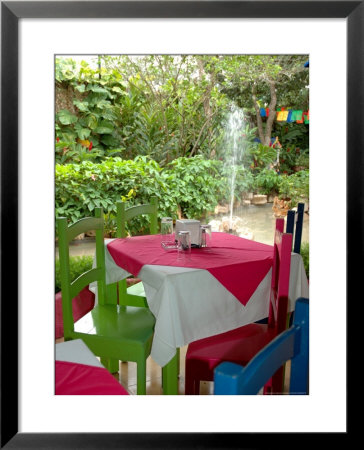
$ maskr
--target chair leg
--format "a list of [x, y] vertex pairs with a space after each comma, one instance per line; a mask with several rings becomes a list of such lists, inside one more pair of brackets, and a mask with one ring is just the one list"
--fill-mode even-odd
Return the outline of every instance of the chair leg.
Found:
[[146, 360], [147, 359], [143, 358], [137, 362], [137, 395], [146, 395]]
[[107, 370], [111, 373], [115, 373], [119, 372], [119, 360], [115, 359], [101, 357], [100, 360], [101, 362]]
[[274, 375], [270, 378], [264, 386], [263, 393], [263, 395], [270, 395], [283, 394], [284, 390], [284, 367], [286, 366], [282, 366], [282, 367], [278, 369]]
[[185, 376], [185, 395], [199, 395], [200, 387], [200, 380], [193, 378], [189, 376]]
[[282, 366], [281, 368], [277, 370], [277, 372], [273, 375], [272, 380], [272, 389], [271, 393], [274, 394], [283, 394], [284, 376], [284, 371]]
[[177, 374], [179, 378], [180, 374], [180, 348], [177, 348], [176, 351], [177, 357], [176, 355], [177, 359], [177, 372], [178, 370]]
[[263, 388], [263, 395], [271, 395], [272, 393], [272, 378], [270, 378], [266, 383]]

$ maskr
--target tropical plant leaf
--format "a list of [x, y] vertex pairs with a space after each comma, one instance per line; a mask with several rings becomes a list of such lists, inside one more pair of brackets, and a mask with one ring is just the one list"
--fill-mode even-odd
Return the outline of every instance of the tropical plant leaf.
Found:
[[89, 106], [88, 102], [85, 101], [73, 100], [73, 104], [81, 111], [84, 112], [88, 112], [89, 110]]
[[74, 123], [77, 122], [78, 118], [67, 110], [63, 109], [65, 110], [61, 110], [57, 113], [57, 117], [60, 123], [64, 125], [69, 125]]

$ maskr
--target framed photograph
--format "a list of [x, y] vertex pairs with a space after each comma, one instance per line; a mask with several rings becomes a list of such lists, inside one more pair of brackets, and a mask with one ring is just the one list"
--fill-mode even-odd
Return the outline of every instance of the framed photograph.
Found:
[[[131, 1], [45, 1], [1, 1], [1, 342], [1, 448], [105, 448], [140, 448], [151, 446], [158, 448], [237, 448], [257, 446], [264, 440], [292, 431], [310, 439], [310, 434], [334, 432], [346, 437], [348, 300], [359, 292], [363, 266], [363, 181], [364, 113], [363, 109], [364, 87], [364, 1]], [[188, 399], [184, 397], [160, 396], [126, 399], [126, 409], [112, 399], [67, 397], [54, 399], [54, 302], [54, 86], [54, 54], [232, 54], [253, 52], [271, 54], [310, 54], [310, 289], [313, 305], [310, 311], [310, 397], [307, 402], [294, 403], [295, 417], [288, 417], [285, 408], [292, 408], [292, 402], [274, 403], [274, 411], [280, 411], [285, 423], [274, 417], [274, 426], [267, 426], [265, 422], [271, 412], [265, 403], [254, 412], [255, 397]], [[330, 419], [322, 419], [326, 410]]]

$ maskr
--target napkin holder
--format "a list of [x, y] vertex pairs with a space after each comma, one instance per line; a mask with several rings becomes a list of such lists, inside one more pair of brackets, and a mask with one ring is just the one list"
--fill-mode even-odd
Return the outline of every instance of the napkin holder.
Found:
[[175, 239], [177, 240], [179, 231], [190, 231], [191, 239], [191, 246], [196, 247], [196, 246], [200, 246], [200, 222], [199, 220], [189, 219], [178, 219], [177, 221], [176, 219], [175, 232]]

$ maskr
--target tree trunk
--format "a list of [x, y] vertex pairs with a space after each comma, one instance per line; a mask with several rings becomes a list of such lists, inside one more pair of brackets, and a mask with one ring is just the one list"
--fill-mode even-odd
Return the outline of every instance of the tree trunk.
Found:
[[269, 146], [271, 138], [271, 134], [276, 112], [276, 109], [275, 111], [277, 100], [275, 86], [275, 81], [268, 81], [270, 88], [270, 97], [271, 97], [269, 105], [269, 115], [266, 124], [265, 131], [263, 127], [263, 122], [260, 114], [260, 110], [256, 96], [256, 86], [257, 85], [253, 84], [252, 89], [252, 95], [253, 103], [256, 113], [258, 132], [260, 141], [264, 145]]
[[277, 97], [276, 96], [275, 82], [273, 81], [269, 81], [270, 88], [271, 100], [269, 106], [269, 116], [267, 120], [265, 132], [265, 140], [264, 145], [269, 145], [271, 139], [271, 135], [273, 124], [275, 118], [276, 112]]
[[[212, 70], [209, 74], [210, 76], [210, 81], [205, 91], [203, 101], [203, 105], [206, 118], [208, 122], [208, 134], [209, 144], [211, 148], [211, 145], [213, 131], [211, 127], [211, 119], [213, 114], [210, 103], [211, 96], [211, 92], [215, 84], [215, 74]], [[197, 61], [199, 70], [199, 78], [201, 82], [206, 74], [203, 61], [203, 60], [197, 57]], [[203, 124], [203, 129], [205, 126]]]

